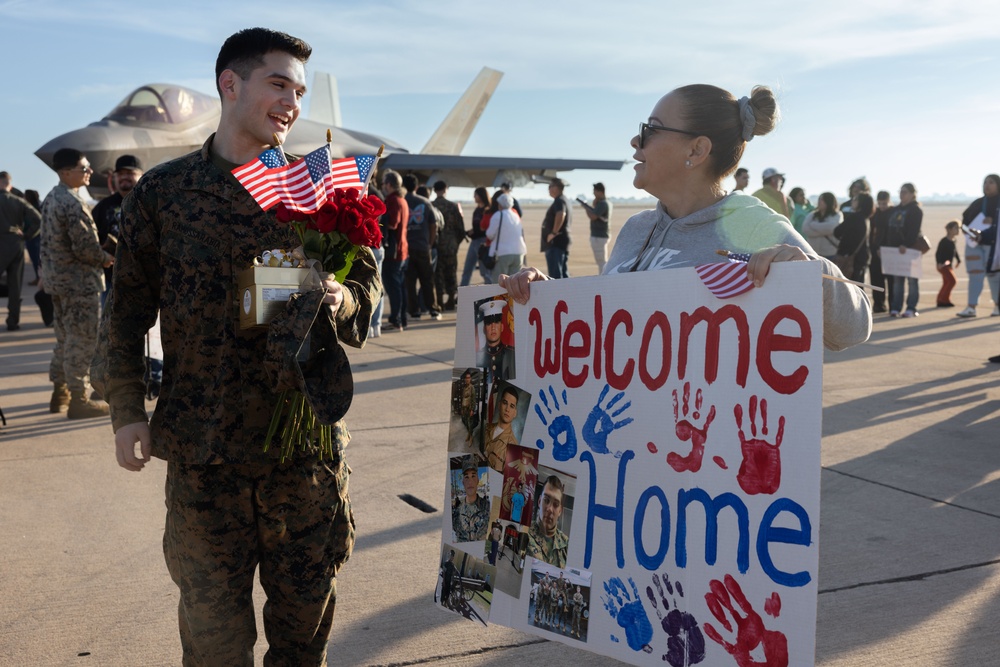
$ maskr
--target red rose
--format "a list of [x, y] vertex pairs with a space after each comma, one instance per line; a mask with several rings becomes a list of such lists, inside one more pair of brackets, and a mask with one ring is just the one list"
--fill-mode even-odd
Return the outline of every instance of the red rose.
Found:
[[366, 195], [361, 201], [361, 202], [366, 214], [366, 218], [377, 218], [386, 212], [386, 208], [381, 199], [373, 195]]
[[306, 219], [306, 216], [285, 206], [283, 202], [279, 202], [275, 209], [275, 214], [279, 223], [285, 224]]
[[351, 203], [351, 206], [345, 206], [341, 211], [340, 223], [338, 227], [338, 231], [347, 236], [351, 243], [358, 245], [360, 244], [356, 239], [359, 232], [363, 239], [364, 228], [364, 220], [362, 212], [356, 201]]
[[312, 218], [310, 227], [324, 234], [337, 230], [340, 212], [335, 202], [329, 199], [317, 212]]
[[373, 248], [379, 248], [382, 244], [382, 232], [377, 218], [371, 218], [366, 221], [366, 230], [368, 234], [369, 241], [366, 245]]

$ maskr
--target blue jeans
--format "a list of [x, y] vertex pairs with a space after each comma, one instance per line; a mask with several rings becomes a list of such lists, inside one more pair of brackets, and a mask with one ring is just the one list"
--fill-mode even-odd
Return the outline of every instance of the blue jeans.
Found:
[[545, 252], [548, 274], [550, 278], [569, 278], [567, 263], [568, 257], [568, 251], [551, 244]]
[[[383, 303], [384, 299], [381, 294], [374, 307], [370, 324], [370, 327], [380, 327], [383, 313]], [[376, 261], [378, 273], [381, 274], [384, 257], [384, 249], [380, 247], [378, 248], [373, 248], [373, 253]]]
[[891, 294], [890, 307], [890, 311], [902, 312], [904, 285], [906, 285], [907, 296], [906, 301], [906, 310], [917, 312], [917, 307], [919, 299], [919, 287], [917, 278], [898, 276], [891, 276], [893, 283], [893, 289]]
[[482, 246], [486, 239], [485, 237], [471, 239], [466, 256], [461, 279], [460, 286], [466, 286], [470, 285], [473, 271], [478, 263], [480, 274], [483, 280], [484, 284], [490, 284], [490, 274], [478, 259], [478, 248]]
[[389, 301], [389, 323], [396, 326], [400, 325], [405, 326], [407, 319], [406, 310], [405, 272], [407, 260], [398, 261], [385, 259], [382, 265], [382, 274], [384, 291]]

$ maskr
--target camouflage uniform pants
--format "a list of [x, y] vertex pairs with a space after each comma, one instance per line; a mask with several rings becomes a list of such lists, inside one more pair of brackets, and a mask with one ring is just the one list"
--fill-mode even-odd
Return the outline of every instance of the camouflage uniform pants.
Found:
[[87, 295], [52, 295], [56, 344], [50, 364], [49, 377], [52, 382], [58, 384], [66, 383], [72, 393], [88, 394], [90, 390], [89, 379], [89, 370], [96, 348], [100, 307], [100, 295], [95, 292]]
[[168, 571], [180, 590], [179, 621], [184, 667], [211, 665], [252, 667], [256, 630], [252, 594], [255, 568], [260, 565], [260, 581], [267, 597], [263, 610], [264, 629], [269, 646], [263, 665], [299, 667], [326, 665], [327, 645], [331, 631], [336, 599], [336, 573], [352, 552], [354, 541], [354, 522], [348, 492], [349, 467], [342, 458], [331, 463], [305, 459], [284, 464], [194, 465], [169, 462], [166, 481], [167, 513], [163, 544]]
[[443, 307], [445, 303], [451, 301], [456, 297], [458, 287], [457, 272], [458, 266], [457, 253], [458, 247], [445, 249], [439, 247], [439, 254], [434, 277], [438, 304]]

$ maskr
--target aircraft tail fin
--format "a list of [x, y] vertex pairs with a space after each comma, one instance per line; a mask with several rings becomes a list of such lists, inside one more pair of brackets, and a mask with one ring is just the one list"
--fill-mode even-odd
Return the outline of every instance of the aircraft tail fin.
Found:
[[341, 111], [338, 88], [336, 79], [333, 75], [317, 71], [314, 75], [313, 89], [310, 94], [311, 99], [308, 117], [309, 120], [334, 127], [342, 127]]
[[444, 155], [459, 155], [480, 118], [485, 108], [504, 73], [484, 66], [479, 74], [453, 108], [423, 148], [421, 153]]

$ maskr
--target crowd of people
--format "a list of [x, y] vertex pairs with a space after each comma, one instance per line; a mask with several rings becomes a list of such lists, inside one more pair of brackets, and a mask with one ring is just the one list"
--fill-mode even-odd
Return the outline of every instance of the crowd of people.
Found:
[[[873, 290], [873, 313], [887, 313], [891, 317], [913, 318], [918, 316], [920, 279], [895, 263], [894, 274], [882, 268], [887, 249], [893, 249], [915, 261], [932, 248], [923, 220], [923, 210], [917, 199], [917, 189], [911, 182], [900, 186], [898, 203], [893, 204], [889, 191], [879, 191], [873, 201], [871, 186], [865, 177], [850, 183], [847, 199], [839, 203], [832, 192], [822, 192], [813, 206], [800, 186], [793, 188], [786, 199], [783, 194], [784, 175], [771, 167], [762, 173], [763, 187], [753, 194], [775, 211], [787, 217], [796, 231], [802, 235], [816, 254], [837, 264], [847, 278], [860, 282], [867, 282], [883, 290]], [[955, 315], [962, 318], [976, 317], [978, 302], [985, 283], [989, 283], [992, 299], [992, 316], [1000, 316], [1000, 271], [995, 252], [996, 221], [1000, 205], [1000, 177], [991, 173], [984, 180], [982, 197], [971, 203], [960, 219], [948, 222], [935, 250], [936, 267], [943, 280], [935, 300], [938, 308], [955, 308], [950, 295], [957, 282], [955, 270], [963, 261], [956, 241], [959, 236], [964, 236], [965, 263], [969, 278], [968, 305]]]

